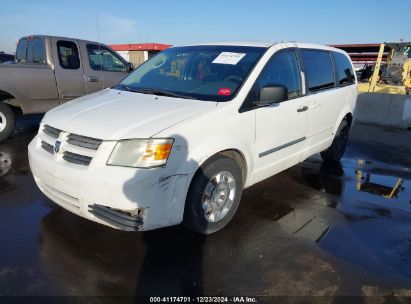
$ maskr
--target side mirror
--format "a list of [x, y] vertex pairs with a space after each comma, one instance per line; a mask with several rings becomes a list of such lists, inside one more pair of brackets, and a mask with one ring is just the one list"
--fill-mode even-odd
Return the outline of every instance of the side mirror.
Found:
[[134, 66], [133, 63], [129, 62], [127, 64], [127, 72], [132, 72], [134, 70]]
[[259, 100], [253, 103], [257, 106], [261, 107], [280, 102], [284, 101], [288, 99], [288, 91], [286, 87], [282, 85], [267, 85], [260, 90], [259, 99]]

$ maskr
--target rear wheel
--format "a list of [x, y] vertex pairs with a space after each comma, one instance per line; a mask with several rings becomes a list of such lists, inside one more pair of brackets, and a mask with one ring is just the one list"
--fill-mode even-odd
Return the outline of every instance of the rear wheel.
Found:
[[198, 170], [193, 179], [188, 192], [184, 217], [184, 223], [187, 227], [195, 232], [202, 234], [211, 234], [225, 227], [230, 221], [234, 215], [238, 207], [241, 198], [243, 185], [242, 178], [241, 169], [237, 163], [230, 158], [222, 156], [218, 156], [209, 161]]
[[342, 157], [345, 151], [348, 139], [348, 137], [350, 126], [349, 122], [347, 120], [343, 120], [340, 125], [337, 131], [337, 133], [330, 147], [327, 149], [320, 153], [323, 160], [325, 161], [334, 162], [339, 162]]
[[2, 102], [0, 102], [0, 141], [2, 141], [8, 138], [13, 132], [15, 128], [15, 116], [11, 108], [6, 104]]

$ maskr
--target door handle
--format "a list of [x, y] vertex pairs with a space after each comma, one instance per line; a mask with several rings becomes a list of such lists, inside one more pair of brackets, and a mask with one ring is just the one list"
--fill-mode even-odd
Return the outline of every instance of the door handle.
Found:
[[99, 78], [95, 76], [89, 76], [88, 79], [89, 82], [98, 82], [99, 80]]
[[297, 112], [303, 112], [307, 110], [308, 110], [308, 106], [304, 106], [299, 108], [298, 107]]

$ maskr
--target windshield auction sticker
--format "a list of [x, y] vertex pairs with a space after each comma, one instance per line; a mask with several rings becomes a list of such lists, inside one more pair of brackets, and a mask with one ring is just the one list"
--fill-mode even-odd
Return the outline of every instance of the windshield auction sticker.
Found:
[[221, 64], [226, 64], [235, 65], [247, 54], [243, 53], [223, 52], [222, 52], [214, 59], [212, 63]]

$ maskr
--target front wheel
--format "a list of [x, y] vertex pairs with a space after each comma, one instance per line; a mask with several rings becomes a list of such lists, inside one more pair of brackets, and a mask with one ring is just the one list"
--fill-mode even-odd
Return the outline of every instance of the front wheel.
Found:
[[6, 104], [0, 101], [0, 142], [8, 138], [13, 132], [15, 128], [15, 116], [11, 108]]
[[349, 129], [350, 129], [350, 125], [347, 120], [343, 120], [338, 129], [335, 137], [330, 147], [327, 149], [320, 153], [322, 158], [324, 161], [333, 162], [339, 162], [342, 157], [345, 151], [348, 139]]
[[242, 193], [243, 183], [241, 169], [237, 163], [230, 158], [222, 156], [218, 156], [205, 163], [196, 173], [193, 179], [188, 192], [184, 217], [184, 223], [188, 228], [197, 233], [204, 234], [211, 234], [225, 227], [230, 221], [238, 208]]

